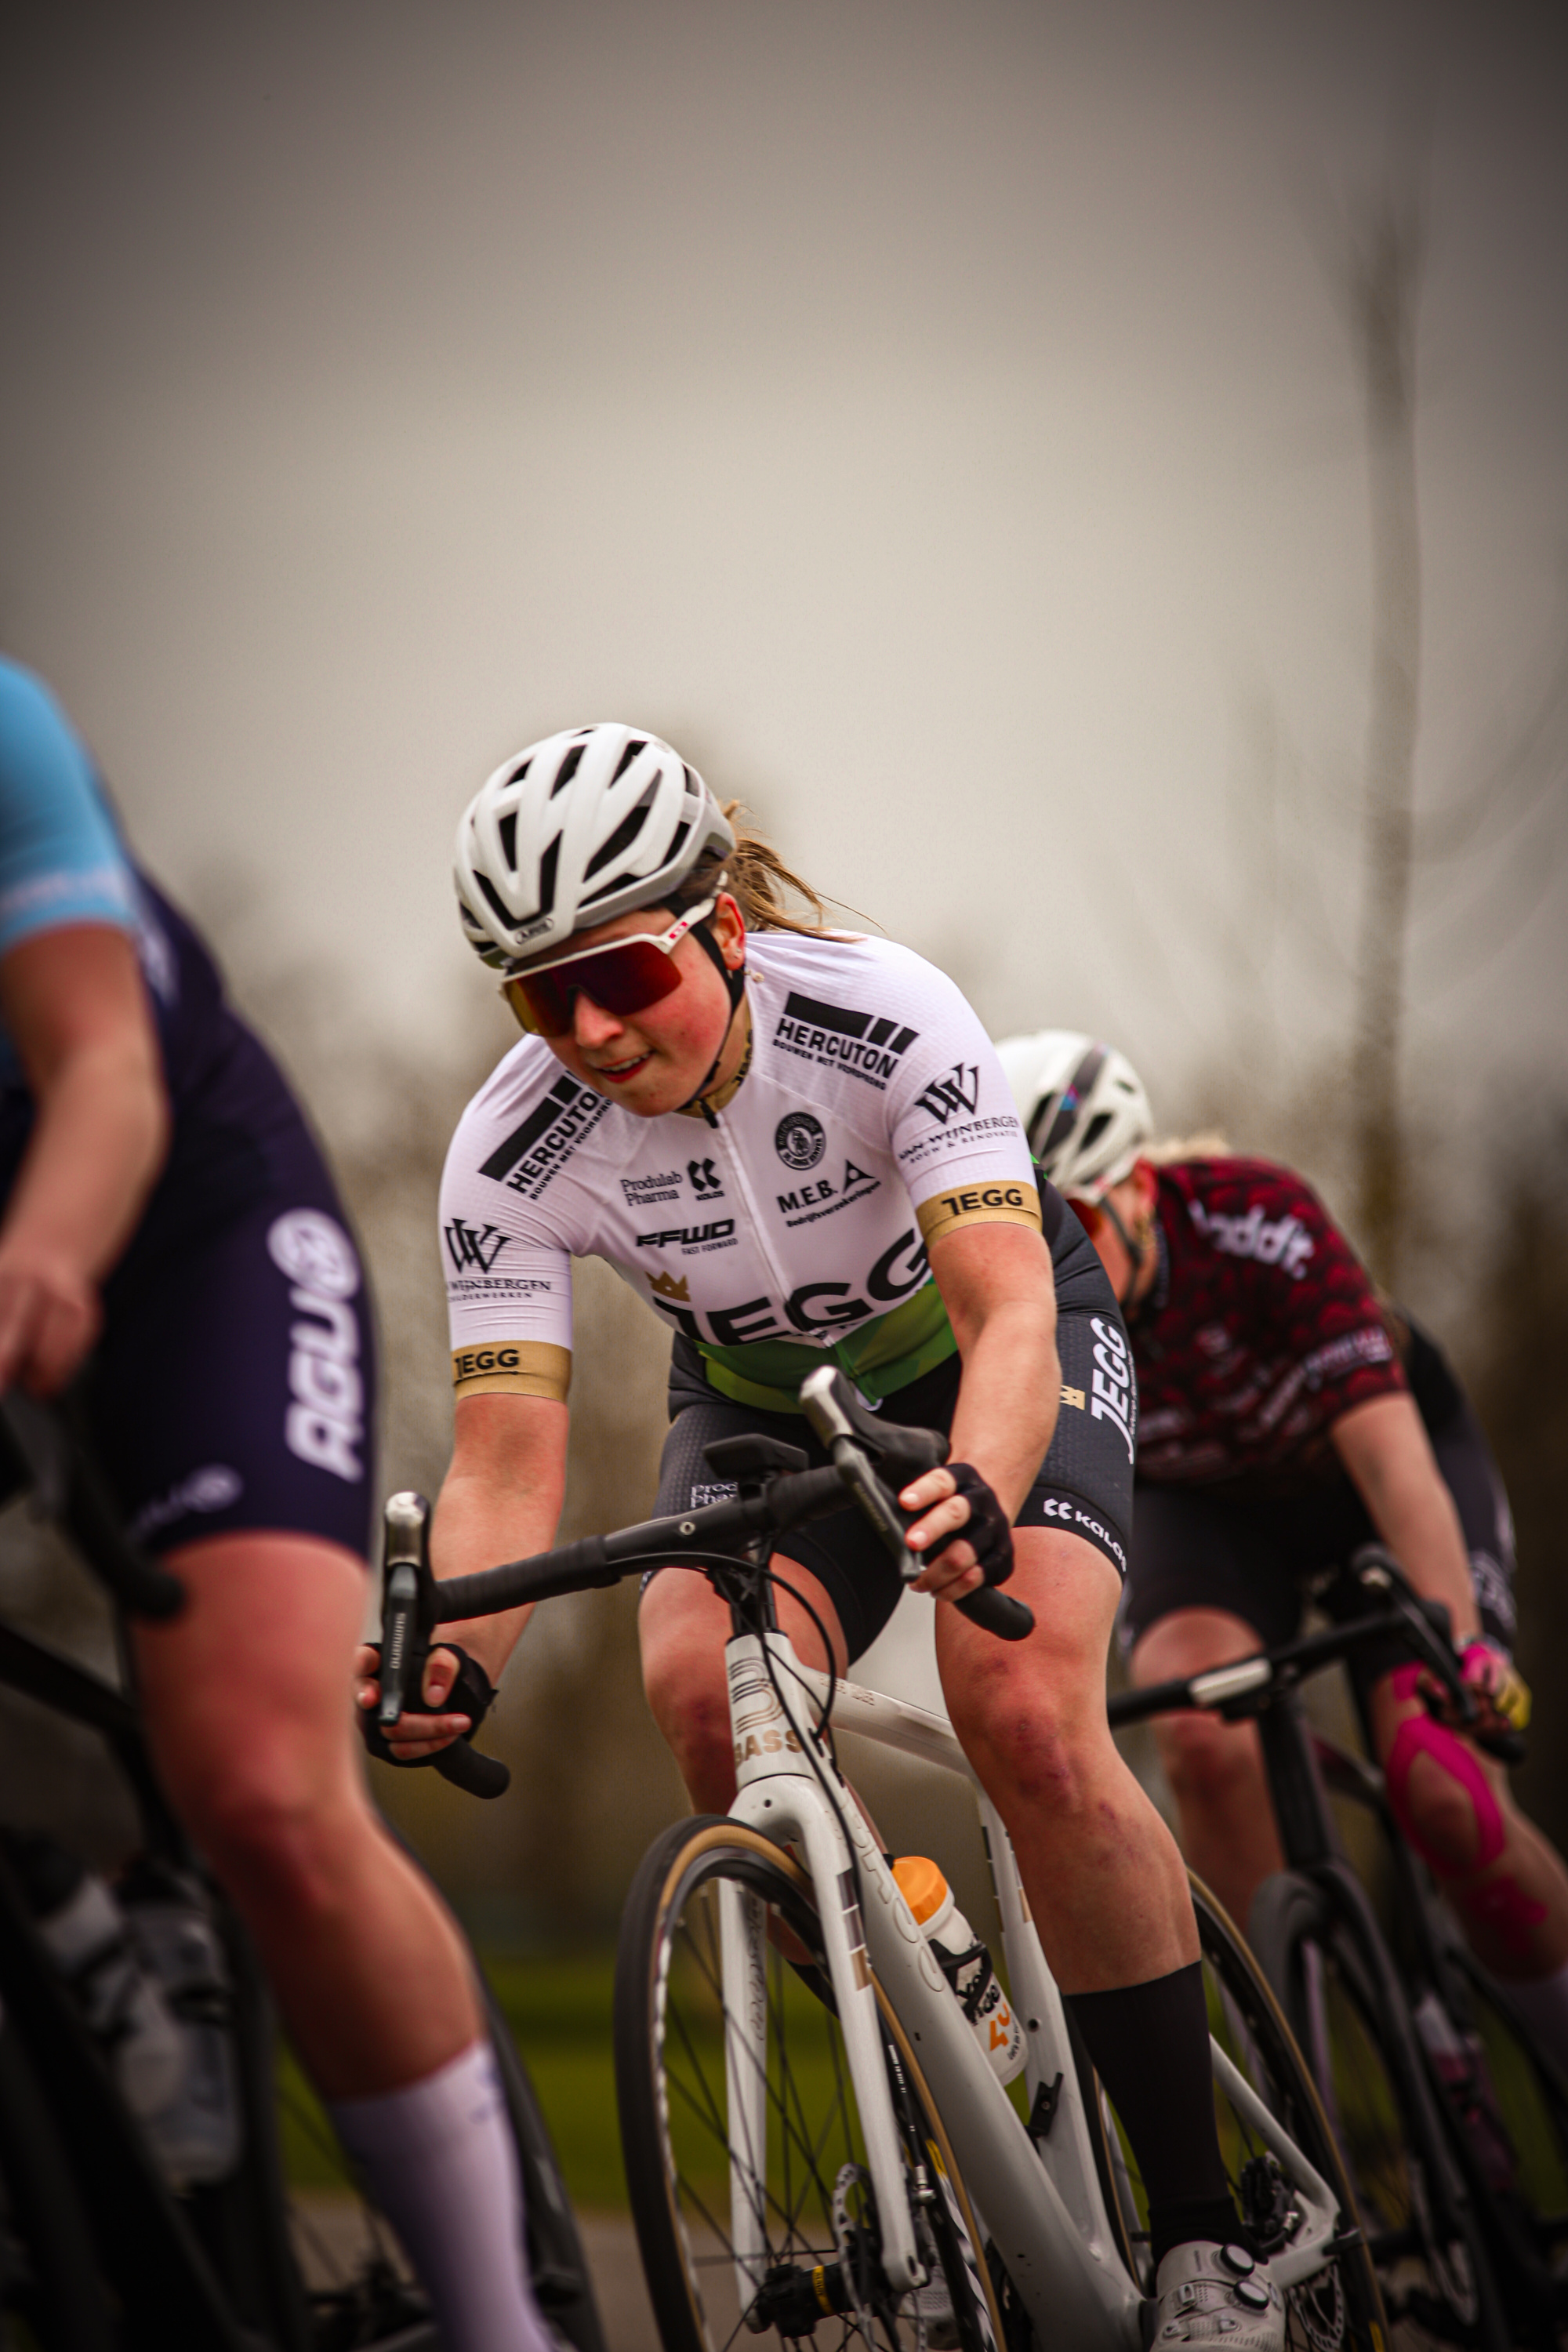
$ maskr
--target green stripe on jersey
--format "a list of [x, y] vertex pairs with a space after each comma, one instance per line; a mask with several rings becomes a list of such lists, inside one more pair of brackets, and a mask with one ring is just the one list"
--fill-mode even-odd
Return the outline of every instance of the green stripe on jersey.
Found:
[[771, 1412], [799, 1413], [798, 1389], [806, 1375], [827, 1360], [845, 1371], [868, 1401], [878, 1403], [954, 1354], [957, 1345], [941, 1293], [929, 1279], [915, 1295], [827, 1349], [793, 1341], [766, 1339], [727, 1348], [699, 1341], [710, 1385], [731, 1400]]

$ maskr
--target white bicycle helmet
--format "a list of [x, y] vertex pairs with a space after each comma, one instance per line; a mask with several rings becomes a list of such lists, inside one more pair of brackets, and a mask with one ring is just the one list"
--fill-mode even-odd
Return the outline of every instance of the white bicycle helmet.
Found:
[[574, 934], [637, 908], [667, 902], [706, 851], [723, 856], [734, 847], [733, 834], [704, 781], [666, 742], [642, 730], [605, 722], [562, 732], [528, 747], [496, 769], [465, 812], [458, 832], [455, 878], [465, 936], [485, 963], [501, 969], [548, 950]]
[[1096, 1200], [1131, 1173], [1140, 1150], [1153, 1136], [1152, 1119], [1145, 1090], [1131, 1066], [1119, 1051], [1080, 1033], [1046, 1031], [1004, 1040], [996, 1048], [1034, 1155], [1045, 1175], [1064, 1193]]

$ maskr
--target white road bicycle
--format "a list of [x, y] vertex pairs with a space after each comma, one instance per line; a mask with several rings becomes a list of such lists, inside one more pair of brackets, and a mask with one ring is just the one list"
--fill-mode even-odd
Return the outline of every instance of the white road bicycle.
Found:
[[[1153, 2315], [1140, 2196], [1121, 2140], [1046, 1963], [1003, 1823], [979, 1790], [1012, 1999], [1027, 2037], [1026, 2116], [998, 2081], [835, 1762], [833, 1724], [973, 1778], [946, 1717], [910, 1703], [806, 1670], [774, 1620], [769, 1558], [786, 1529], [858, 1501], [895, 1552], [907, 1581], [920, 1573], [890, 1491], [945, 1454], [944, 1440], [868, 1415], [842, 1376], [825, 1367], [805, 1382], [801, 1399], [832, 1465], [809, 1471], [799, 1450], [752, 1436], [709, 1448], [714, 1478], [738, 1486], [737, 1497], [427, 1590], [423, 1616], [450, 1621], [675, 1563], [700, 1568], [732, 1608], [727, 1667], [739, 1785], [732, 1815], [679, 1822], [646, 1855], [624, 1914], [616, 1995], [616, 2059], [624, 2150], [639, 2246], [666, 2352], [715, 2352], [747, 2335], [983, 2352], [1141, 2352]], [[1385, 2340], [1378, 2294], [1329, 2129], [1281, 2014], [1223, 1913], [1194, 1886], [1209, 1990], [1221, 2140], [1238, 2207], [1287, 2301], [1290, 2345], [1319, 2352], [1381, 2352]], [[960, 1606], [1008, 1638], [1029, 1632], [1033, 1619], [1006, 1594], [986, 1589]]]

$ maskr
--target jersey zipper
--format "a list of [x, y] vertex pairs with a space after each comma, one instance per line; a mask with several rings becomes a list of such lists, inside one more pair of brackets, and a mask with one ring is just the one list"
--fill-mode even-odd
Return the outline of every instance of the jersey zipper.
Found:
[[775, 1336], [810, 1346], [816, 1345], [826, 1354], [828, 1350], [810, 1334], [796, 1330], [789, 1324], [785, 1304], [789, 1296], [782, 1269], [774, 1258], [766, 1229], [747, 1178], [742, 1150], [731, 1142], [727, 1130], [717, 1116], [711, 1122], [718, 1145], [724, 1157], [727, 1181], [731, 1181], [749, 1213], [759, 1255], [780, 1303], [781, 1328]]

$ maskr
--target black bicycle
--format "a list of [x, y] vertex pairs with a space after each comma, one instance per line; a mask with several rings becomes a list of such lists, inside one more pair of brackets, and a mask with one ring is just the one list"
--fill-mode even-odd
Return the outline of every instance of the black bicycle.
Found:
[[[307, 2284], [297, 2252], [279, 2147], [275, 2033], [268, 1993], [249, 1940], [170, 1811], [151, 1767], [134, 1698], [16, 1628], [0, 1622], [0, 1682], [101, 1736], [129, 1787], [141, 1829], [139, 1872], [194, 1897], [221, 1951], [221, 2017], [208, 1986], [206, 2024], [220, 2026], [237, 2120], [233, 2156], [219, 2177], [174, 2187], [39, 1928], [11, 1846], [0, 1849], [0, 2342], [66, 2352], [438, 2352], [439, 2337], [424, 2294], [396, 2260], [391, 2233], [368, 2205], [353, 2238], [369, 2250], [347, 2272]], [[129, 1546], [85, 1453], [59, 1417], [15, 1394], [0, 1400], [0, 1479], [8, 1496], [27, 1486], [125, 1614], [166, 1619], [183, 1602], [180, 1585]], [[605, 2350], [575, 2223], [521, 2060], [487, 1990], [495, 2049], [525, 2190], [530, 2267], [541, 2305], [563, 2338], [582, 2352]], [[344, 2165], [343, 2189], [363, 2198]]]
[[[1478, 1711], [1451, 1644], [1447, 1609], [1417, 1598], [1387, 1554], [1372, 1546], [1319, 1585], [1342, 1622], [1247, 1659], [1112, 1698], [1113, 1727], [1171, 1712], [1207, 1708], [1232, 1721], [1256, 1718], [1287, 1867], [1258, 1890], [1247, 1936], [1310, 2063], [1355, 2190], [1398, 2346], [1434, 2344], [1557, 2352], [1568, 2320], [1568, 2087], [1532, 2041], [1502, 1986], [1478, 1963], [1391, 1814], [1381, 1773], [1364, 1759], [1313, 1732], [1301, 1707], [1301, 1682], [1342, 1659], [1349, 1663], [1368, 1754], [1370, 1674], [1356, 1663], [1394, 1637], [1429, 1671], [1432, 1712], [1472, 1730]], [[1357, 1806], [1376, 1825], [1386, 1868], [1377, 1906], [1344, 1855], [1329, 1794]], [[1480, 1742], [1510, 1763], [1521, 1752], [1517, 1734], [1494, 1732]]]

